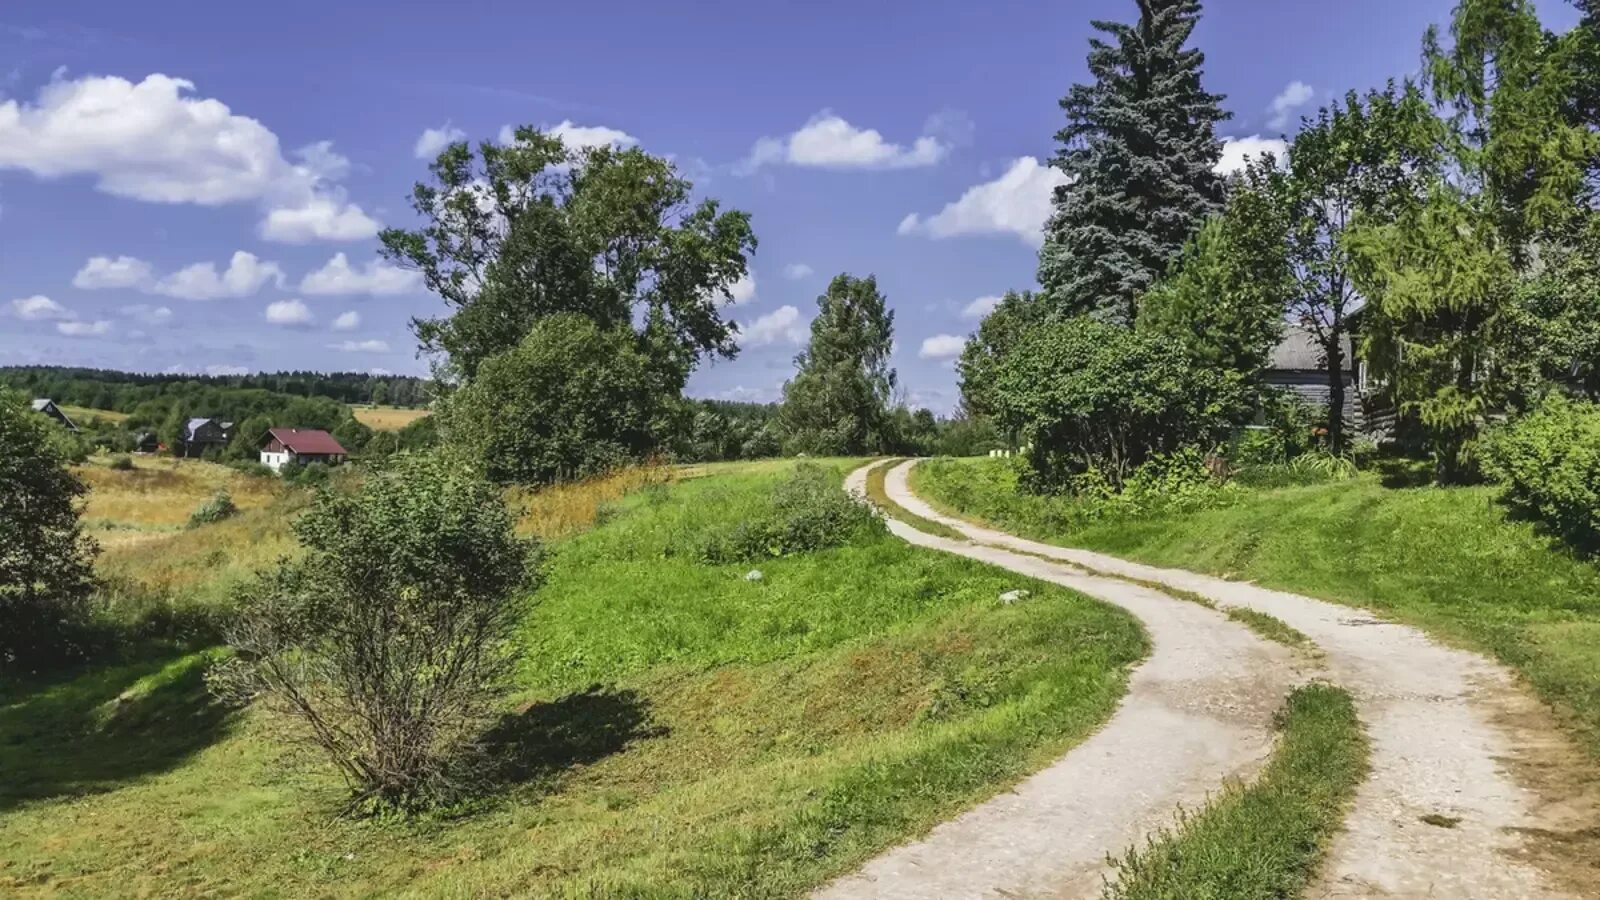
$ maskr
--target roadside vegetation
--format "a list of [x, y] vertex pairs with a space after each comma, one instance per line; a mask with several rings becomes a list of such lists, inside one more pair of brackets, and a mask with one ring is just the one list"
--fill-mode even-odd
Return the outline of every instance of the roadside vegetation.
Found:
[[[674, 483], [640, 477], [621, 499], [609, 485], [594, 527], [549, 542], [545, 583], [513, 633], [518, 662], [485, 743], [502, 763], [482, 790], [438, 811], [404, 819], [331, 818], [349, 799], [343, 784], [316, 757], [277, 740], [280, 729], [262, 708], [232, 711], [210, 699], [203, 675], [224, 656], [218, 649], [161, 657], [8, 688], [0, 705], [0, 831], [0, 884], [7, 893], [369, 893], [787, 895], [803, 891], [1011, 784], [1086, 736], [1111, 713], [1145, 644], [1132, 619], [1078, 595], [944, 555], [917, 550], [876, 530], [854, 530], [841, 546], [749, 562], [707, 565], [692, 552], [709, 534], [774, 515], [774, 494], [793, 477], [794, 465], [764, 464]], [[246, 513], [179, 535], [188, 538], [240, 526]], [[1033, 593], [1026, 604], [1001, 605], [997, 596], [1022, 585]], [[850, 461], [825, 469], [834, 494]]]
[[913, 514], [888, 496], [885, 486], [886, 477], [889, 470], [902, 463], [905, 459], [892, 459], [874, 466], [868, 473], [865, 487], [867, 499], [890, 518], [906, 523], [921, 531], [941, 537], [957, 540], [966, 540], [960, 532], [946, 525]]
[[1152, 837], [1145, 847], [1131, 849], [1117, 861], [1117, 871], [1104, 893], [1106, 900], [1258, 900], [1300, 896], [1311, 880], [1367, 770], [1368, 746], [1351, 698], [1345, 691], [1322, 683], [1295, 689], [1277, 718], [1279, 742], [1263, 773], [1250, 785], [1230, 784], [1201, 811], [1181, 813], [1176, 827]]

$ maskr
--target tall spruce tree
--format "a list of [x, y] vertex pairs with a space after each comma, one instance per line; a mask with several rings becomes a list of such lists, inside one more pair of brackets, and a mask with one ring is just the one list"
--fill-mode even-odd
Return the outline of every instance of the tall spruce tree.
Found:
[[1052, 307], [1067, 314], [1090, 313], [1131, 326], [1136, 318], [1139, 296], [1164, 274], [1207, 216], [1221, 208], [1224, 184], [1214, 170], [1222, 151], [1214, 126], [1230, 117], [1220, 107], [1223, 96], [1205, 92], [1201, 83], [1204, 54], [1186, 46], [1201, 13], [1200, 0], [1136, 0], [1139, 14], [1136, 24], [1096, 21], [1091, 24], [1107, 38], [1093, 37], [1087, 63], [1094, 82], [1075, 85], [1060, 103], [1068, 122], [1056, 136], [1061, 146], [1052, 163], [1073, 180], [1055, 190], [1054, 207], [1040, 255], [1039, 281]]

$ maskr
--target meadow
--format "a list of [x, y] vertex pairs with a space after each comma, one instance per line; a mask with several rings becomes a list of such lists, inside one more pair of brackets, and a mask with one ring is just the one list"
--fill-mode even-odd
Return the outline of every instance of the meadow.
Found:
[[1185, 512], [1111, 518], [1085, 524], [1069, 509], [1070, 498], [1018, 495], [1013, 466], [1004, 460], [936, 460], [917, 466], [911, 481], [920, 496], [943, 509], [1040, 540], [1098, 550], [1156, 565], [1187, 568], [1365, 608], [1423, 628], [1453, 643], [1490, 654], [1518, 671], [1555, 710], [1595, 758], [1600, 760], [1600, 567], [1579, 559], [1532, 524], [1508, 515], [1492, 487], [1412, 486], [1402, 470], [1364, 472], [1349, 481], [1231, 491], [1217, 507]]
[[429, 415], [430, 411], [425, 409], [372, 405], [351, 405], [351, 411], [357, 421], [376, 431], [398, 431], [415, 421]]
[[[515, 699], [490, 737], [509, 762], [495, 791], [421, 820], [337, 818], [341, 790], [307, 756], [268, 739], [269, 723], [250, 711], [221, 710], [207, 696], [202, 675], [217, 649], [145, 659], [0, 691], [0, 892], [12, 896], [204, 895], [623, 896], [790, 896], [806, 890], [1012, 784], [1082, 739], [1110, 715], [1147, 645], [1128, 616], [1072, 592], [908, 545], [877, 530], [863, 531], [843, 546], [779, 558], [708, 565], [696, 558], [704, 538], [769, 511], [773, 489], [794, 464], [764, 463], [667, 474], [627, 474], [542, 494], [515, 496], [527, 532], [546, 535], [548, 580], [523, 628]], [[218, 478], [240, 490], [243, 511], [225, 522], [173, 531], [174, 512], [148, 514], [142, 538], [102, 562], [125, 579], [158, 581], [175, 597], [225, 598], [220, 585], [293, 544], [286, 531], [304, 491], [275, 488], [258, 496], [226, 475], [196, 468], [167, 500], [151, 486], [148, 503], [182, 510]], [[149, 475], [96, 471], [102, 521], [138, 524], [112, 500]], [[997, 595], [1024, 585], [1034, 594], [1027, 604], [1001, 605]], [[835, 484], [853, 462], [828, 465]]]

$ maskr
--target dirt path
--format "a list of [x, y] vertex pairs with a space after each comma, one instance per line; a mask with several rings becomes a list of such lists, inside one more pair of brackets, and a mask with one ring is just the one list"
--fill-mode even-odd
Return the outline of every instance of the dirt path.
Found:
[[1511, 723], [1527, 719], [1530, 704], [1505, 669], [1479, 656], [1439, 645], [1414, 628], [1385, 622], [1365, 611], [1194, 573], [1137, 564], [1106, 555], [1027, 541], [946, 516], [916, 498], [907, 487], [908, 463], [896, 467], [886, 478], [887, 495], [911, 512], [958, 529], [979, 544], [1041, 554], [1108, 574], [1160, 584], [1203, 595], [1223, 606], [1245, 607], [1272, 615], [1309, 636], [1324, 653], [1330, 679], [1351, 692], [1372, 742], [1372, 774], [1359, 791], [1344, 832], [1332, 847], [1321, 879], [1307, 895], [1314, 898], [1370, 897], [1504, 898], [1590, 896], [1591, 876], [1535, 847], [1528, 834], [1575, 831], [1574, 817], [1591, 813], [1540, 797], [1513, 774], [1539, 768], [1540, 760], [1528, 758], [1538, 740]]
[[[1114, 716], [1101, 730], [1058, 761], [1014, 788], [939, 826], [922, 839], [889, 852], [816, 894], [823, 898], [1091, 897], [1100, 891], [1107, 855], [1138, 843], [1154, 828], [1170, 824], [1177, 806], [1197, 807], [1228, 777], [1250, 778], [1271, 751], [1271, 717], [1298, 678], [1298, 655], [1207, 609], [1118, 579], [1090, 576], [1077, 568], [992, 547], [935, 537], [891, 520], [890, 529], [909, 542], [992, 563], [1018, 573], [1062, 585], [1127, 609], [1144, 623], [1153, 646], [1149, 658], [1132, 674], [1128, 693]], [[862, 493], [866, 469], [851, 474], [846, 488]]]

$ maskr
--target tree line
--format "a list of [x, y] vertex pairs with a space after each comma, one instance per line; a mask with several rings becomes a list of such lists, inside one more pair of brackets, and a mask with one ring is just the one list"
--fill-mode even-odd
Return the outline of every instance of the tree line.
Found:
[[428, 380], [416, 377], [344, 372], [295, 371], [218, 376], [175, 374], [132, 373], [112, 370], [49, 366], [0, 366], [0, 383], [36, 397], [47, 397], [63, 404], [132, 414], [141, 402], [175, 391], [192, 391], [196, 386], [223, 389], [254, 389], [293, 396], [329, 398], [344, 404], [366, 404], [418, 408], [426, 406], [430, 398]]

